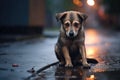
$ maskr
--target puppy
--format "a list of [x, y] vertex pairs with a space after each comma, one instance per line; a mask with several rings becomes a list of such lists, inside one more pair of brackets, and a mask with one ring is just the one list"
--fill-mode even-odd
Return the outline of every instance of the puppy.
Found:
[[65, 65], [65, 67], [73, 67], [73, 65], [75, 65], [80, 62], [82, 61], [82, 65], [85, 67], [90, 67], [88, 63], [87, 62], [86, 55], [85, 40], [85, 36], [83, 24], [84, 22], [87, 18], [87, 16], [83, 13], [76, 11], [67, 11], [65, 12], [56, 14], [56, 18], [58, 22], [59, 20], [61, 23], [60, 34], [57, 42], [55, 46], [55, 52], [58, 59], [61, 65]]

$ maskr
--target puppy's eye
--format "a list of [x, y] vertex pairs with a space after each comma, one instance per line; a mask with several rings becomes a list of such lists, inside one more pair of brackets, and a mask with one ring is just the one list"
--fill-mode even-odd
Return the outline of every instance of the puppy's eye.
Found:
[[79, 24], [80, 23], [75, 22], [73, 25], [77, 28], [78, 28]]
[[71, 25], [68, 23], [63, 24], [68, 27]]

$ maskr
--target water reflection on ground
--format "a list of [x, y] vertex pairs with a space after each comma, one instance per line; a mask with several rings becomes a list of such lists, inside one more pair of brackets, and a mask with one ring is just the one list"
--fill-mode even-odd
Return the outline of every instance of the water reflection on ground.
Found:
[[55, 76], [56, 80], [95, 80], [95, 75], [90, 71], [88, 70], [90, 69], [82, 69], [79, 67], [80, 68], [68, 69], [70, 68], [67, 69], [63, 68], [65, 69], [58, 67], [56, 70]]
[[96, 64], [90, 63], [91, 67], [90, 69], [84, 69], [81, 67], [75, 67], [71, 69], [72, 68], [67, 68], [56, 66], [56, 65], [51, 67], [47, 70], [39, 74], [39, 78], [38, 76], [35, 80], [120, 80], [120, 75], [119, 77], [120, 71], [120, 41], [119, 43], [120, 39], [117, 37], [120, 37], [119, 35], [120, 33], [117, 33], [113, 31], [101, 30], [92, 29], [88, 29], [87, 31], [86, 29], [86, 39], [85, 44], [86, 42], [86, 47], [87, 57], [89, 58], [93, 58], [97, 60], [99, 62]]
[[[89, 29], [87, 30], [86, 31], [86, 39], [85, 44], [86, 42], [86, 47], [87, 57], [92, 58], [96, 58], [94, 59], [98, 60], [99, 63], [94, 66], [93, 66], [91, 70], [94, 72], [98, 72], [113, 71], [117, 69], [118, 70], [120, 69], [119, 65], [120, 67], [120, 57], [119, 59], [120, 55], [120, 50], [118, 48], [120, 44], [118, 41], [119, 39], [115, 36], [116, 34], [116, 32], [98, 31], [93, 29]], [[117, 49], [117, 54], [116, 52]]]
[[103, 43], [102, 45], [102, 39], [101, 39], [99, 34], [96, 30], [92, 29], [88, 29], [87, 31], [86, 29], [86, 36], [85, 41], [86, 47], [87, 57], [92, 58], [97, 58], [98, 57], [98, 53], [101, 51]]

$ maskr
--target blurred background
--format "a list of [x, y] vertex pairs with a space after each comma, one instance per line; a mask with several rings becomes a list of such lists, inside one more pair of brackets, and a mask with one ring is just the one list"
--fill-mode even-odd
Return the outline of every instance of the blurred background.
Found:
[[[50, 29], [59, 28], [55, 26], [58, 26], [55, 18], [55, 14], [59, 12], [62, 12], [68, 10], [75, 10], [80, 11], [85, 13], [89, 16], [88, 18], [86, 27], [96, 27], [101, 28], [101, 27], [105, 28], [114, 29], [120, 29], [120, 7], [119, 3], [120, 1], [118, 0], [112, 1], [114, 0], [1, 0], [0, 3], [0, 34], [1, 38], [5, 38], [5, 34], [8, 38], [10, 36], [13, 37], [10, 35], [31, 35], [42, 34], [44, 30], [44, 29], [48, 28]], [[4, 37], [3, 36], [4, 33]], [[9, 34], [9, 36], [7, 35]]]
[[[31, 75], [30, 71], [32, 68], [33, 72], [34, 72], [44, 66], [52, 63], [58, 61], [54, 53], [54, 46], [57, 40], [58, 35], [59, 33], [60, 23], [56, 21], [55, 14], [61, 12], [72, 10], [76, 10], [84, 13], [88, 15], [88, 19], [87, 19], [85, 24], [86, 42], [85, 40], [86, 45], [87, 57], [92, 58], [96, 58], [94, 59], [98, 60], [99, 64], [94, 66], [93, 67], [91, 71], [102, 72], [98, 75], [91, 74], [98, 78], [98, 80], [101, 80], [101, 77], [103, 78], [102, 80], [119, 80], [120, 78], [119, 73], [120, 75], [120, 0], [0, 0], [0, 74], [0, 80], [20, 80]], [[46, 80], [46, 78], [47, 77], [53, 79], [47, 79], [48, 80], [58, 80], [52, 78], [55, 78], [54, 71], [55, 73], [55, 68], [53, 67], [54, 70], [48, 71], [48, 73], [44, 73], [42, 78], [45, 78], [41, 80]], [[108, 73], [110, 72], [104, 74], [105, 71], [110, 71], [113, 70], [117, 70], [114, 76], [112, 72]], [[49, 77], [50, 73], [51, 74], [53, 75]], [[58, 74], [58, 79], [59, 80], [59, 76]], [[58, 71], [60, 70], [56, 70], [56, 72]], [[97, 80], [96, 77], [95, 80]], [[94, 79], [89, 79], [92, 80]]]

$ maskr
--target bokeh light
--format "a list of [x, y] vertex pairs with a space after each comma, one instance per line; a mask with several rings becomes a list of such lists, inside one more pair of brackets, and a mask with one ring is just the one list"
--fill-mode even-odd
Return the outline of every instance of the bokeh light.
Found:
[[81, 7], [82, 7], [83, 3], [79, 0], [73, 0], [73, 3], [78, 6]]
[[93, 0], [87, 0], [87, 4], [90, 6], [94, 6], [95, 5], [95, 1]]

